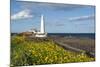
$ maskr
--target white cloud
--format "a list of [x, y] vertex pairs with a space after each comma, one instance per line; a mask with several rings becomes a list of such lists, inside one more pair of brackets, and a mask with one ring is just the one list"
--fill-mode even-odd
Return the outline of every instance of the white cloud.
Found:
[[34, 16], [32, 15], [31, 14], [30, 10], [26, 9], [24, 10], [23, 10], [11, 16], [11, 20], [16, 20], [23, 19], [32, 18]]
[[69, 18], [70, 21], [80, 21], [85, 20], [94, 19], [96, 17], [93, 15], [89, 15], [91, 16], [86, 15], [88, 16], [81, 16]]

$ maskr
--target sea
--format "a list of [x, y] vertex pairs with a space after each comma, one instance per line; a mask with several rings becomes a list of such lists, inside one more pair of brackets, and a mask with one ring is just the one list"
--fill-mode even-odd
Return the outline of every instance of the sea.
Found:
[[95, 39], [95, 33], [48, 33], [48, 36], [55, 36], [68, 37], [79, 37], [86, 38]]

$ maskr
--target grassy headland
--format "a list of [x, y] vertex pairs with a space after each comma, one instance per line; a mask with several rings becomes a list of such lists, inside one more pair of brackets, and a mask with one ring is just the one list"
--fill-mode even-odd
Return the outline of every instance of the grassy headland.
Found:
[[23, 36], [15, 36], [11, 38], [11, 66], [21, 66], [34, 65], [49, 64], [57, 64], [64, 63], [79, 62], [85, 62], [94, 61], [95, 59], [96, 58], [91, 58], [84, 54], [78, 53], [63, 49], [63, 48], [54, 43], [52, 39], [48, 38], [44, 39], [38, 38], [32, 38], [34, 39], [27, 38]]

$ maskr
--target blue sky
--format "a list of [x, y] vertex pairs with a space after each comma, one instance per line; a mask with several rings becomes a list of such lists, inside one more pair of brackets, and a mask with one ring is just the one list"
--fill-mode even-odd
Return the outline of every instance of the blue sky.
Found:
[[45, 23], [45, 28], [47, 33], [94, 33], [95, 31], [95, 7], [93, 6], [80, 5], [64, 4], [57, 4], [45, 3], [29, 2], [18, 2], [18, 1], [16, 2], [15, 0], [11, 0], [11, 32], [22, 32], [27, 31], [32, 28], [35, 28], [39, 30], [40, 28], [40, 17], [42, 13], [44, 15]]

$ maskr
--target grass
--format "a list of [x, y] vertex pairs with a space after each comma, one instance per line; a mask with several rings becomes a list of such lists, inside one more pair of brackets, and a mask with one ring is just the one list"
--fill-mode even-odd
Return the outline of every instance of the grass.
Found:
[[16, 37], [12, 37], [11, 40], [11, 66], [20, 66], [35, 65], [50, 64], [57, 64], [64, 63], [79, 62], [86, 62], [93, 61], [96, 59], [92, 58], [91, 58], [84, 54], [72, 52], [68, 50], [66, 50], [56, 44], [51, 40], [53, 39], [43, 39], [35, 38], [30, 40], [23, 36], [14, 36]]

